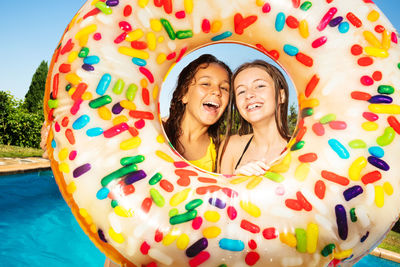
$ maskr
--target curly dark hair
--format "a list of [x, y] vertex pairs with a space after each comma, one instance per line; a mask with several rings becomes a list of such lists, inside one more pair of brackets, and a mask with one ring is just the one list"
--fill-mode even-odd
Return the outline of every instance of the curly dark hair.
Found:
[[[187, 105], [182, 102], [182, 99], [186, 94], [191, 83], [192, 83], [197, 71], [201, 68], [207, 68], [211, 63], [217, 64], [227, 71], [229, 81], [231, 80], [232, 72], [228, 66], [223, 62], [219, 60], [214, 56], [210, 54], [204, 54], [191, 62], [183, 69], [179, 75], [176, 88], [175, 89], [171, 101], [168, 119], [163, 124], [165, 132], [171, 144], [179, 153], [184, 154], [185, 149], [179, 140], [179, 138], [182, 134], [181, 124], [183, 116]], [[227, 116], [227, 112], [226, 109], [220, 119], [208, 128], [207, 133], [211, 137], [214, 144], [218, 153], [218, 148], [221, 142], [221, 136], [225, 128], [223, 123]]]

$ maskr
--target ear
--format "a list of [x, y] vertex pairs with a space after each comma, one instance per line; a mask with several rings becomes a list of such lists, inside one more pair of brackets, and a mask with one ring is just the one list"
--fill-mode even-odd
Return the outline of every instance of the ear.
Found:
[[286, 97], [284, 89], [280, 89], [279, 92], [279, 104], [283, 104], [286, 100]]
[[187, 92], [182, 98], [182, 103], [186, 105], [188, 102], [188, 97]]

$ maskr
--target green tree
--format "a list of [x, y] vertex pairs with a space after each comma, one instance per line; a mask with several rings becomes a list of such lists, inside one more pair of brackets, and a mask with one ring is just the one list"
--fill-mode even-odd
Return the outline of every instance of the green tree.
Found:
[[290, 105], [289, 111], [288, 122], [289, 130], [291, 134], [293, 133], [296, 127], [297, 123], [298, 113], [296, 107], [297, 106], [293, 103], [294, 104]]
[[43, 117], [43, 101], [45, 89], [45, 85], [48, 71], [48, 65], [46, 61], [42, 61], [34, 74], [28, 91], [25, 97], [24, 103], [23, 107], [29, 112], [39, 114]]
[[20, 101], [16, 100], [10, 92], [0, 91], [0, 144], [10, 144], [11, 137], [10, 135], [9, 128], [10, 116], [16, 112], [21, 103]]

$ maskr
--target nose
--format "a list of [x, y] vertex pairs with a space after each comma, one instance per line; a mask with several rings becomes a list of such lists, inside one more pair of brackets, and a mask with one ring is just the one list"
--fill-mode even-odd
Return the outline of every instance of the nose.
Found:
[[248, 88], [250, 89], [246, 90], [245, 95], [246, 99], [250, 99], [254, 97], [255, 97], [255, 95], [252, 89]]
[[221, 96], [222, 95], [221, 90], [219, 87], [220, 86], [214, 86], [211, 88], [212, 92], [211, 90], [212, 95], [219, 96]]

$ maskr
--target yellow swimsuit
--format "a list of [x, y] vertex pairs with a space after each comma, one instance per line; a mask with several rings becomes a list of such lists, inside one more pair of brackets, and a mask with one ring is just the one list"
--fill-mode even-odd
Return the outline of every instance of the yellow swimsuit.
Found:
[[207, 151], [205, 156], [197, 160], [189, 161], [191, 163], [198, 167], [207, 171], [213, 172], [215, 167], [216, 157], [216, 151], [215, 146], [211, 138], [210, 139], [210, 144], [207, 149]]

